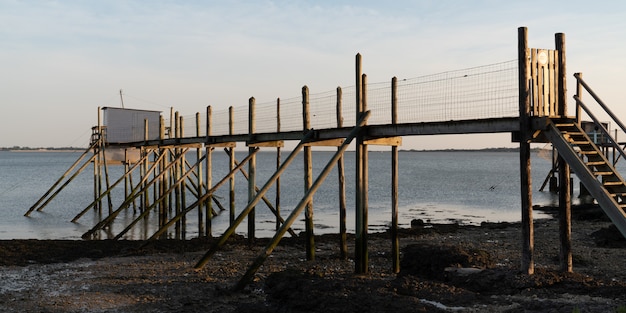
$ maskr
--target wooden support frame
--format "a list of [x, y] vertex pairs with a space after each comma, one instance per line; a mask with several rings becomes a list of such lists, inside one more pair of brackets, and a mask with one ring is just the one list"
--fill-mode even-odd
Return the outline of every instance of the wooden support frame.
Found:
[[257, 142], [253, 142], [247, 143], [247, 146], [250, 147], [284, 147], [284, 141], [282, 140], [277, 140], [277, 141]]
[[343, 138], [335, 138], [335, 139], [315, 140], [305, 143], [305, 146], [310, 147], [318, 146], [337, 147], [341, 146], [343, 144], [344, 140]]
[[370, 139], [364, 140], [364, 144], [368, 145], [385, 146], [401, 146], [402, 144], [402, 137], [396, 137], [380, 138]]
[[[284, 223], [265, 248], [258, 256], [234, 288], [236, 290], [241, 290], [250, 282], [256, 272], [271, 254], [287, 230], [293, 223], [319, 188], [326, 178], [340, 157], [342, 156], [353, 139], [357, 137], [363, 125], [365, 125], [371, 112], [365, 111], [361, 116], [353, 130], [347, 137], [344, 143], [333, 156], [324, 168], [301, 200], [291, 213]], [[196, 268], [200, 265], [204, 266], [206, 263], [199, 263]]]

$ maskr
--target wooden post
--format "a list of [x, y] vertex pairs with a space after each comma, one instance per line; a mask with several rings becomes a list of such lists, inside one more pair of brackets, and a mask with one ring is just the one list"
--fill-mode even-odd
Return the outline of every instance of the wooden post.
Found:
[[[142, 196], [143, 202], [142, 209], [144, 209], [148, 207], [150, 202], [149, 199], [149, 190], [147, 184], [144, 184], [143, 193], [143, 198]], [[147, 119], [144, 119], [144, 141], [148, 141], [148, 130], [149, 132], [148, 125], [149, 125]], [[149, 160], [147, 157], [144, 162], [144, 175], [148, 176]], [[150, 150], [146, 149], [144, 149], [145, 154], [148, 155], [150, 154]]]
[[175, 127], [174, 125], [175, 121], [175, 117], [174, 108], [172, 107], [170, 107], [170, 116], [169, 123], [170, 121], [168, 136], [169, 138], [173, 138], [174, 136]]
[[[180, 198], [181, 206], [181, 212], [186, 206], [186, 196], [187, 184], [185, 178], [180, 184], [180, 192], [181, 200]], [[182, 148], [181, 150], [181, 156], [179, 168], [179, 177], [183, 175], [186, 171], [186, 155]], [[186, 214], [181, 217], [181, 233], [180, 238], [184, 240], [186, 237]], [[179, 138], [184, 138], [185, 134], [184, 133], [184, 120], [183, 116], [180, 116], [179, 129]]]
[[[399, 176], [398, 178], [399, 171], [398, 160], [399, 156], [398, 151], [398, 146], [394, 145], [393, 144], [391, 154], [391, 167], [392, 174], [391, 189], [391, 196], [392, 204], [391, 202], [392, 216], [391, 230], [392, 244], [392, 271], [395, 273], [399, 273], [400, 269], [400, 253], [399, 248], [398, 225], [398, 192]], [[392, 114], [391, 123], [395, 125], [397, 122], [397, 77], [393, 77], [391, 85], [391, 108]]]
[[[163, 195], [162, 206], [159, 212], [159, 228], [167, 222], [168, 211], [169, 212], [171, 208], [170, 204], [172, 199], [170, 192], [166, 192], [170, 187], [170, 173], [169, 169], [170, 159], [170, 148], [161, 148], [161, 159], [159, 167], [159, 173], [163, 173], [161, 179], [163, 186]], [[162, 122], [163, 134], [162, 138], [165, 139], [165, 122], [163, 118], [161, 118]], [[168, 132], [167, 137], [172, 137], [172, 127]], [[166, 234], [162, 237], [165, 238]]]
[[[212, 157], [213, 147], [207, 146], [205, 152], [206, 158], [206, 190], [210, 190], [212, 187]], [[206, 209], [205, 207], [206, 214], [205, 229], [206, 233], [206, 237], [212, 238], [212, 230], [213, 208], [213, 202], [211, 201], [212, 195], [206, 202]], [[206, 133], [207, 141], [211, 135], [212, 137], [212, 107], [207, 105], [206, 118]]]
[[[167, 175], [163, 175], [160, 180], [160, 196], [164, 199], [160, 201], [159, 206], [158, 216], [159, 226], [165, 223], [165, 215], [168, 209], [169, 195], [165, 194], [165, 192], [168, 188], [169, 179]], [[166, 157], [161, 157], [165, 154], [168, 153], [168, 149], [161, 148], [160, 153], [161, 161], [159, 162], [159, 166], [158, 170], [160, 174], [163, 172], [167, 165]], [[165, 122], [163, 117], [161, 115], [160, 120], [160, 139], [162, 140], [166, 139], [165, 130]]]
[[[101, 108], [98, 106], [97, 127], [97, 143], [94, 147], [94, 151], [93, 152], [96, 157], [93, 162], [94, 189], [94, 199], [98, 199], [100, 195], [98, 191], [100, 190], [99, 168], [99, 164], [100, 158], [99, 159], [100, 150], [102, 146], [101, 143], [103, 139], [102, 136], [101, 112]], [[102, 204], [100, 200], [94, 207], [96, 211], [100, 211]]]
[[[276, 221], [276, 230], [278, 230], [282, 224], [281, 220], [280, 205], [280, 177], [278, 177], [275, 184], [275, 199]], [[276, 109], [277, 130], [276, 128], [277, 133], [280, 133], [281, 129], [280, 110], [280, 98], [277, 98]], [[280, 169], [281, 159], [281, 148], [279, 144], [276, 148], [276, 170]]]
[[[129, 171], [130, 166], [128, 160], [129, 160], [128, 153], [128, 148], [124, 148], [124, 159], [123, 163], [124, 167], [124, 174], [125, 172], [124, 179], [124, 198], [127, 198], [129, 194], [129, 175], [125, 175], [130, 172]], [[136, 208], [134, 207], [133, 206], [133, 210], [134, 214], [136, 212]]]
[[[153, 186], [152, 202], [153, 206], [155, 206], [159, 203], [157, 203], [157, 199], [159, 199], [159, 185], [158, 180]], [[155, 161], [159, 158], [159, 150], [157, 149], [153, 149], [153, 155], [152, 153], [153, 159], [153, 164], [160, 164]], [[158, 171], [158, 166], [157, 169]]]
[[[235, 175], [231, 175], [229, 183], [229, 201], [230, 199], [229, 207], [230, 211], [229, 212], [229, 220], [230, 224], [228, 225], [233, 225], [235, 218]], [[234, 132], [234, 113], [233, 108], [231, 105], [229, 108], [229, 135], [233, 136]], [[231, 172], [235, 169], [235, 155], [233, 147], [229, 147], [230, 154], [229, 161], [229, 168]]]
[[[582, 73], [578, 72], [580, 73], [575, 73], [574, 77], [577, 77], [576, 84], [576, 94], [577, 98], [582, 100], [583, 87], [578, 78], [582, 79]], [[575, 105], [576, 110], [575, 115], [576, 120], [579, 125], [581, 124], [582, 116], [582, 109], [579, 103], [576, 100], [576, 107]]]
[[527, 41], [527, 29], [521, 26], [518, 30], [518, 53], [519, 85], [519, 107], [520, 129], [520, 172], [521, 200], [522, 244], [521, 271], [530, 274], [534, 274], [534, 229], [532, 213], [532, 192], [531, 171], [530, 148], [530, 98], [529, 89], [530, 75], [528, 66], [529, 52]]
[[[347, 216], [346, 190], [345, 183], [345, 179], [344, 158], [342, 153], [337, 162], [339, 196], [340, 234], [340, 254], [342, 259], [347, 259], [348, 250], [347, 241], [347, 226], [346, 222]], [[336, 106], [337, 128], [343, 128], [342, 103], [342, 91], [341, 87], [337, 87], [336, 94]]]
[[[361, 211], [362, 217], [362, 235], [363, 259], [362, 257], [364, 273], [369, 272], [368, 229], [369, 224], [368, 219], [369, 202], [368, 198], [369, 184], [369, 163], [368, 146], [362, 140], [361, 151], [362, 151], [361, 156], [362, 161], [361, 165], [362, 177], [362, 183], [361, 195], [362, 201], [361, 203], [362, 207]], [[362, 113], [367, 112], [367, 75], [362, 73], [362, 86], [361, 93]], [[360, 138], [364, 139], [363, 136]]]
[[[197, 164], [197, 185], [196, 187], [197, 199], [201, 199], [203, 192], [203, 180], [202, 163]], [[203, 210], [204, 208], [203, 203], [199, 203], [198, 208], [198, 238], [204, 237], [204, 217]], [[196, 136], [200, 137], [201, 133], [200, 129], [201, 121], [200, 113], [198, 111], [196, 114]], [[200, 160], [202, 156], [202, 150], [199, 146], [196, 150], [196, 160]], [[208, 132], [206, 137], [208, 138]]]
[[[175, 202], [175, 215], [177, 215], [182, 211], [181, 204], [181, 188], [178, 184], [174, 190]], [[179, 180], [181, 174], [179, 161], [181, 150], [180, 148], [175, 148], [175, 154], [178, 161], [173, 167], [173, 171], [174, 181]], [[175, 113], [175, 138], [178, 139], [180, 138], [180, 116], [178, 110]], [[175, 229], [175, 239], [180, 239], [181, 224], [180, 220], [176, 222]]]
[[[248, 169], [249, 176], [248, 181], [248, 200], [249, 202], [256, 197], [256, 192], [255, 188], [256, 184], [256, 154], [254, 154], [250, 160], [248, 164], [249, 168]], [[251, 97], [249, 100], [249, 116], [248, 121], [250, 140], [252, 138], [256, 130], [255, 102], [255, 97]], [[250, 212], [248, 216], [248, 241], [253, 244], [255, 237], [255, 207], [252, 207]], [[255, 152], [256, 148], [252, 146], [249, 146], [249, 154], [253, 154]]]
[[[307, 260], [315, 260], [315, 254], [314, 231], [313, 214], [313, 199], [306, 203], [305, 210], [306, 253]], [[304, 190], [305, 194], [309, 191], [313, 182], [312, 161], [312, 151], [310, 146], [306, 145], [303, 152], [304, 166]], [[307, 86], [302, 86], [302, 100], [303, 128], [304, 132], [308, 131], [310, 127], [309, 94], [309, 90]]]
[[[356, 173], [355, 177], [356, 195], [355, 204], [356, 208], [355, 212], [356, 228], [355, 240], [355, 273], [368, 273], [367, 227], [367, 149], [364, 143], [363, 133], [360, 131], [356, 138]], [[358, 121], [366, 111], [365, 99], [363, 99], [364, 93], [363, 88], [365, 84], [363, 81], [364, 76], [361, 70], [361, 55], [357, 53], [356, 60], [356, 112]]]
[[[106, 151], [104, 143], [101, 150], [102, 152], [102, 163], [104, 170], [105, 182], [105, 186], [106, 186], [105, 190], [108, 190], [110, 187], [109, 175], [108, 170], [108, 164], [106, 158]], [[110, 214], [113, 210], [112, 203], [112, 199], [110, 194], [107, 194], [108, 214]]]
[[[565, 272], [573, 272], [572, 255], [571, 232], [571, 194], [570, 167], [559, 154], [559, 216], [560, 250], [560, 262], [561, 270]], [[556, 33], [555, 38], [556, 48], [558, 56], [558, 109], [561, 116], [567, 116], [567, 96], [566, 73], [566, 59], [565, 36], [563, 33]]]

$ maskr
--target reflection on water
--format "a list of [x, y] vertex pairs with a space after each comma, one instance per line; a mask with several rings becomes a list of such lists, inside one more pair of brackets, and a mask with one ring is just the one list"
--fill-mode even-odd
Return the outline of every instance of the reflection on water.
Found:
[[[400, 152], [399, 221], [401, 227], [410, 227], [410, 220], [417, 219], [438, 223], [478, 224], [483, 221], [520, 221], [519, 155], [513, 152], [407, 152]], [[90, 169], [80, 175], [40, 212], [33, 212], [29, 218], [22, 216], [78, 157], [80, 153], [10, 152], [1, 151], [0, 159], [0, 239], [34, 238], [39, 239], [77, 239], [97, 223], [101, 215], [91, 210], [76, 223], [71, 223], [72, 218], [93, 201], [93, 184]], [[371, 231], [385, 231], [391, 222], [391, 160], [389, 152], [369, 152], [369, 222]], [[319, 189], [313, 200], [315, 230], [317, 234], [338, 232], [339, 226], [337, 175], [335, 170]], [[294, 161], [281, 178], [280, 203], [283, 218], [287, 216], [304, 195], [302, 172], [302, 159]], [[549, 172], [550, 162], [535, 156], [532, 161], [533, 190], [533, 204], [558, 205], [558, 197], [548, 192], [535, 191]], [[348, 152], [345, 157], [347, 216], [348, 232], [354, 232], [354, 153]], [[264, 203], [260, 201], [256, 210], [256, 234], [260, 237], [273, 236], [276, 220]], [[261, 186], [275, 171], [275, 153], [267, 151], [259, 153], [257, 159], [257, 185]], [[126, 234], [125, 239], [144, 239], [156, 231], [157, 215], [153, 213], [142, 220]], [[100, 234], [101, 239], [115, 236], [140, 214], [131, 207], [123, 211], [112, 225]], [[239, 173], [236, 177], [236, 212], [240, 211], [247, 205], [247, 182]], [[227, 174], [228, 159], [225, 153], [214, 153], [213, 166], [213, 180], [217, 181]], [[216, 208], [218, 214], [213, 221], [213, 234], [218, 237], [229, 225], [229, 213]], [[187, 215], [186, 238], [196, 237], [198, 233], [198, 210], [193, 210]], [[314, 175], [319, 174], [334, 152], [314, 152]], [[215, 193], [216, 198], [227, 208], [229, 193], [227, 184]], [[124, 199], [124, 188], [112, 192], [112, 208], [116, 209]], [[122, 175], [123, 168], [112, 166], [109, 170], [112, 182]], [[303, 216], [292, 227], [296, 234], [304, 230]], [[276, 196], [276, 190], [273, 186], [266, 196], [272, 204]], [[245, 235], [247, 231], [247, 219], [236, 230]], [[574, 202], [578, 193], [578, 182], [574, 180]], [[241, 160], [246, 156], [238, 152], [237, 159]], [[546, 217], [537, 211], [535, 218]], [[191, 164], [195, 154], [189, 154]], [[104, 212], [108, 210], [106, 198]], [[194, 199], [190, 193], [186, 199]]]

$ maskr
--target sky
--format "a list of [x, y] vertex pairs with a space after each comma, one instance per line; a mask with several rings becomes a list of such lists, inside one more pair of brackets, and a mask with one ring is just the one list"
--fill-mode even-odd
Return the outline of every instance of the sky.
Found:
[[[0, 0], [0, 147], [85, 147], [88, 143], [92, 125], [97, 125], [97, 107], [119, 107], [122, 89], [126, 108], [169, 111], [170, 106], [184, 115], [193, 115], [210, 105], [216, 110], [246, 105], [252, 95], [259, 102], [298, 97], [302, 86], [307, 85], [312, 93], [330, 91], [338, 86], [354, 86], [354, 55], [363, 54], [363, 66], [369, 82], [387, 82], [394, 76], [410, 78], [517, 59], [517, 28], [528, 27], [530, 47], [554, 49], [554, 33], [565, 32], [569, 93], [573, 96], [572, 73], [582, 72], [586, 80], [617, 115], [626, 118], [626, 107], [621, 103], [626, 75], [626, 1], [542, 1], [452, 1], [448, 0], [416, 1], [153, 1], [24, 1]], [[405, 138], [403, 149], [514, 147], [509, 134], [473, 136], [437, 136]]]

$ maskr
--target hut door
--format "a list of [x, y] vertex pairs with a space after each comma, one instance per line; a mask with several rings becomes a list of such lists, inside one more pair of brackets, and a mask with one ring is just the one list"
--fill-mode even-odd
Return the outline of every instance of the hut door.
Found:
[[530, 75], [531, 79], [530, 84], [530, 112], [531, 116], [548, 116], [552, 117], [561, 116], [560, 112], [558, 112], [558, 91], [558, 83], [557, 79], [558, 75], [558, 55], [556, 50], [538, 49], [530, 49], [531, 54], [530, 59]]

